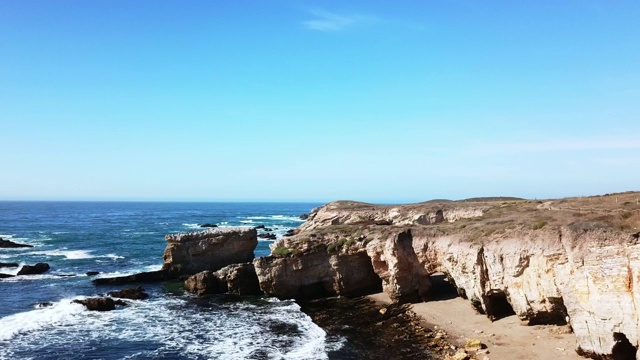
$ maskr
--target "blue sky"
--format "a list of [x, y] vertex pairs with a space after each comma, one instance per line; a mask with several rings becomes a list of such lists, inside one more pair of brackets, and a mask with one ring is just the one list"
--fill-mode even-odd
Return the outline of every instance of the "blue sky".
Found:
[[631, 1], [550, 1], [528, 2], [498, 1], [305, 1], [4, 1], [0, 2], [0, 199], [137, 200], [240, 200], [327, 201], [341, 199], [387, 202], [502, 195], [538, 198], [599, 194], [640, 188], [640, 3]]

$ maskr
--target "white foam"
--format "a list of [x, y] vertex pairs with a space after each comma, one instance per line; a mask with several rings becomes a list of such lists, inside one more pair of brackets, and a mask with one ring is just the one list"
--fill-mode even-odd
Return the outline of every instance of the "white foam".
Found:
[[54, 325], [65, 326], [82, 320], [78, 315], [84, 311], [84, 306], [72, 302], [72, 299], [64, 299], [48, 307], [10, 315], [0, 319], [0, 341], [6, 341], [10, 340], [17, 335], [42, 329]]
[[29, 255], [34, 255], [57, 256], [63, 256], [67, 259], [73, 259], [71, 260], [80, 259], [88, 259], [98, 257], [91, 254], [91, 250], [51, 250], [47, 251], [39, 251], [27, 253]]
[[[13, 353], [36, 353], [40, 349], [63, 344], [81, 344], [87, 342], [118, 345], [132, 340], [158, 344], [156, 350], [143, 350], [126, 356], [162, 357], [168, 352], [179, 352], [188, 358], [211, 358], [227, 360], [237, 360], [254, 357], [257, 350], [271, 359], [302, 360], [327, 360], [326, 350], [332, 346], [326, 342], [326, 333], [301, 312], [298, 305], [290, 301], [271, 300], [258, 305], [247, 303], [220, 303], [207, 310], [190, 302], [188, 297], [164, 296], [154, 296], [148, 300], [129, 302], [129, 306], [109, 312], [88, 312], [80, 305], [71, 303], [72, 299], [64, 299], [47, 308], [37, 309], [0, 319], [0, 341], [7, 341], [19, 337], [18, 341], [7, 342], [5, 347], [0, 347], [0, 358], [4, 358]], [[272, 325], [295, 329], [293, 331], [274, 331]]]
[[103, 278], [114, 277], [127, 276], [143, 272], [148, 272], [161, 270], [163, 265], [161, 264], [154, 264], [132, 269], [125, 271], [119, 271], [104, 273], [100, 273], [93, 278]]
[[253, 220], [241, 220], [240, 223], [253, 223]]
[[200, 225], [196, 223], [183, 223], [182, 225], [185, 227], [192, 229], [199, 229], [200, 227]]
[[111, 253], [103, 256], [111, 259], [113, 260], [122, 259], [123, 259], [126, 257], [115, 254]]
[[251, 216], [245, 217], [246, 219], [261, 220], [266, 220], [285, 221], [305, 222], [305, 220], [301, 220], [300, 218], [296, 216], [278, 215], [270, 215], [266, 216]]

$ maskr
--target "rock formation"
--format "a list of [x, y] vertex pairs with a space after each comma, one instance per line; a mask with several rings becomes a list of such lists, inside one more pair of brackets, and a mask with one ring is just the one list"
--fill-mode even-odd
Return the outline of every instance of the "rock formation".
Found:
[[349, 296], [370, 293], [382, 288], [391, 298], [399, 302], [428, 300], [432, 285], [430, 275], [443, 272], [458, 290], [480, 312], [495, 320], [514, 313], [526, 324], [570, 324], [577, 337], [577, 351], [585, 356], [598, 357], [612, 356], [612, 349], [623, 339], [636, 349], [640, 340], [640, 208], [636, 204], [637, 193], [616, 194], [622, 201], [613, 203], [606, 197], [563, 199], [552, 203], [503, 198], [460, 201], [440, 201], [400, 206], [381, 206], [352, 202], [336, 202], [314, 209], [306, 222], [295, 233], [272, 244], [272, 255], [254, 261], [261, 288], [267, 295], [285, 298], [315, 298], [335, 294]]
[[99, 297], [95, 298], [89, 298], [82, 300], [77, 299], [72, 301], [75, 303], [81, 304], [85, 306], [88, 310], [93, 311], [111, 311], [116, 309], [116, 305], [120, 306], [124, 306], [128, 305], [123, 301], [119, 300], [114, 300], [108, 297]]
[[0, 239], [0, 248], [29, 248], [33, 247], [33, 245], [23, 244], [16, 243], [9, 240], [3, 240], [1, 237]]
[[252, 263], [245, 263], [241, 264], [235, 264], [227, 266], [215, 272], [207, 270], [191, 276], [186, 280], [184, 286], [187, 291], [194, 293], [198, 295], [228, 293], [239, 295], [257, 295], [261, 293], [257, 276], [254, 267]]
[[49, 264], [45, 263], [38, 263], [34, 265], [25, 265], [21, 268], [17, 274], [18, 275], [34, 275], [41, 274], [48, 271], [50, 268]]
[[94, 285], [139, 283], [164, 281], [182, 278], [206, 270], [215, 271], [232, 264], [250, 262], [254, 257], [254, 250], [257, 245], [257, 233], [255, 229], [250, 227], [239, 227], [235, 228], [215, 228], [196, 232], [173, 234], [166, 235], [165, 239], [168, 243], [164, 253], [164, 264], [161, 270], [141, 273], [121, 277], [96, 279], [92, 281]]
[[243, 228], [223, 229], [215, 228], [204, 231], [166, 235], [165, 239], [169, 243], [164, 253], [164, 261], [163, 270], [173, 274], [188, 275], [207, 270], [216, 271], [227, 265], [252, 261], [254, 257], [254, 250], [257, 245], [257, 233], [255, 229], [250, 227], [241, 227]]
[[0, 262], [0, 268], [11, 267], [17, 267], [20, 265], [17, 263], [8, 263]]
[[149, 294], [145, 293], [143, 288], [139, 286], [132, 288], [127, 288], [117, 291], [112, 291], [107, 293], [109, 296], [117, 298], [122, 298], [136, 300], [143, 300], [149, 298]]

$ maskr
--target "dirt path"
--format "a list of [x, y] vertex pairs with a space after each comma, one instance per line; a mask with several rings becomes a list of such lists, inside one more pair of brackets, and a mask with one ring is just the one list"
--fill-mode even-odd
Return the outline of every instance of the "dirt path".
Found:
[[[551, 326], [527, 326], [521, 325], [520, 320], [514, 315], [492, 322], [484, 315], [477, 314], [467, 300], [460, 298], [413, 304], [412, 309], [430, 325], [435, 326], [447, 332], [449, 342], [461, 346], [469, 339], [478, 339], [487, 346], [488, 350], [487, 358], [493, 360], [556, 360], [560, 359], [573, 360], [585, 360], [575, 353], [575, 336], [571, 334], [561, 334], [563, 327]], [[369, 296], [373, 300], [387, 305], [390, 301], [386, 294], [381, 293]]]

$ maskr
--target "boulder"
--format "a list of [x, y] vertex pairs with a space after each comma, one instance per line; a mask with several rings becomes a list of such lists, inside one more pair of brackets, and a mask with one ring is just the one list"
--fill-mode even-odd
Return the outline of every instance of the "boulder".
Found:
[[0, 262], [0, 268], [13, 267], [17, 267], [20, 265], [17, 263], [6, 263]]
[[48, 271], [50, 268], [49, 264], [45, 263], [38, 263], [34, 265], [25, 265], [21, 268], [17, 274], [18, 275], [34, 275], [41, 274]]
[[82, 300], [77, 299], [72, 301], [75, 303], [81, 304], [85, 306], [88, 310], [93, 311], [108, 311], [115, 310], [116, 305], [122, 306], [126, 306], [127, 304], [120, 300], [113, 300], [112, 298], [104, 297], [99, 297], [95, 298], [89, 298]]
[[276, 240], [276, 235], [271, 233], [263, 233], [256, 236], [259, 238], [264, 239]]
[[227, 266], [217, 271], [203, 271], [188, 278], [184, 284], [185, 290], [199, 295], [225, 293], [229, 293], [239, 295], [257, 295], [261, 293], [257, 276], [254, 267], [252, 263], [244, 263], [242, 264], [235, 264]]
[[1, 237], [0, 239], [0, 248], [29, 248], [33, 247], [33, 245], [21, 244], [13, 242], [8, 240], [3, 240]]
[[146, 293], [145, 293], [143, 288], [139, 286], [132, 288], [127, 288], [117, 291], [113, 291], [106, 293], [111, 297], [131, 299], [136, 300], [141, 300], [146, 299], [150, 296]]
[[169, 243], [164, 253], [164, 261], [163, 270], [174, 277], [194, 274], [205, 270], [216, 271], [227, 265], [252, 261], [254, 257], [254, 250], [257, 245], [257, 231], [251, 227], [238, 227], [240, 228], [211, 229], [197, 232], [173, 234], [166, 235], [165, 239]]

